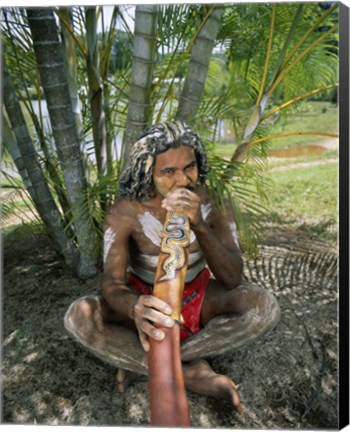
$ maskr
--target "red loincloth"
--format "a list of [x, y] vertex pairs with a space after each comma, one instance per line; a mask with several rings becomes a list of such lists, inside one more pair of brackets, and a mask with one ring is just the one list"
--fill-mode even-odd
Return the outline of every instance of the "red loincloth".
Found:
[[[198, 332], [201, 328], [201, 321], [200, 317], [203, 303], [206, 291], [210, 278], [210, 271], [205, 267], [197, 276], [193, 281], [185, 284], [183, 295], [181, 313], [184, 319], [185, 323], [180, 326], [180, 337], [182, 341]], [[131, 272], [129, 278], [130, 284], [142, 295], [151, 295], [154, 287], [144, 282]]]

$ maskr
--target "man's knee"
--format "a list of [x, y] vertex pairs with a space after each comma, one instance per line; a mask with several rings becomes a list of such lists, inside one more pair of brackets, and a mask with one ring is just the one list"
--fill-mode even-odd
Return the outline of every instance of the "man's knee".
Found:
[[248, 314], [254, 316], [254, 321], [261, 326], [271, 328], [277, 323], [280, 317], [280, 310], [278, 302], [274, 295], [263, 288], [257, 285], [247, 283], [243, 283], [235, 289], [236, 291], [233, 295], [233, 302], [237, 301], [238, 307], [242, 315]]
[[72, 333], [77, 328], [85, 326], [87, 322], [91, 321], [96, 309], [96, 301], [95, 297], [89, 296], [85, 296], [74, 301], [69, 307], [64, 317], [64, 325], [67, 330]]
[[269, 329], [273, 328], [279, 320], [280, 316], [280, 308], [277, 300], [275, 296], [270, 292], [261, 287], [256, 285], [252, 285], [251, 288], [255, 294], [255, 301], [252, 305], [256, 318], [260, 321], [260, 325]]

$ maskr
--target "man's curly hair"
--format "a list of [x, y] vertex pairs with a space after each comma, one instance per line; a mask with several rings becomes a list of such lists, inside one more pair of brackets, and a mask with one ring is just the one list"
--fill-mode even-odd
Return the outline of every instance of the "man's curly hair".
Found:
[[120, 177], [119, 184], [119, 197], [142, 201], [150, 199], [150, 192], [154, 191], [153, 176], [153, 171], [155, 160], [157, 155], [166, 151], [170, 148], [177, 148], [183, 145], [193, 148], [195, 153], [198, 168], [199, 178], [198, 180], [200, 184], [204, 184], [209, 170], [205, 148], [198, 134], [184, 123], [180, 121], [167, 121], [154, 125], [144, 131], [140, 138], [134, 144], [130, 152], [127, 164]]

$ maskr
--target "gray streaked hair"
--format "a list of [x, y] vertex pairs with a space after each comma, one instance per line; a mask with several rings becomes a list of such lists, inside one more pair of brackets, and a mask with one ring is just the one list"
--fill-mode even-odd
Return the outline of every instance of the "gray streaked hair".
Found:
[[154, 125], [144, 131], [138, 140], [134, 144], [131, 149], [127, 163], [120, 177], [119, 184], [119, 197], [142, 201], [150, 199], [150, 192], [154, 190], [153, 177], [153, 172], [156, 156], [166, 151], [170, 148], [177, 148], [183, 145], [193, 148], [195, 153], [198, 168], [199, 178], [198, 180], [200, 184], [204, 184], [209, 170], [205, 148], [198, 134], [184, 123], [180, 121], [167, 121]]

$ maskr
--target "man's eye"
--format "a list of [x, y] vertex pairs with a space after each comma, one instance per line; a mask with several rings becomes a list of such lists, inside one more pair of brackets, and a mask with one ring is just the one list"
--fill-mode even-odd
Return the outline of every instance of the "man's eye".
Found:
[[186, 168], [186, 171], [189, 172], [193, 171], [197, 166], [197, 164], [195, 163], [191, 165]]
[[167, 169], [163, 172], [167, 175], [171, 175], [174, 174], [174, 170], [170, 169]]

